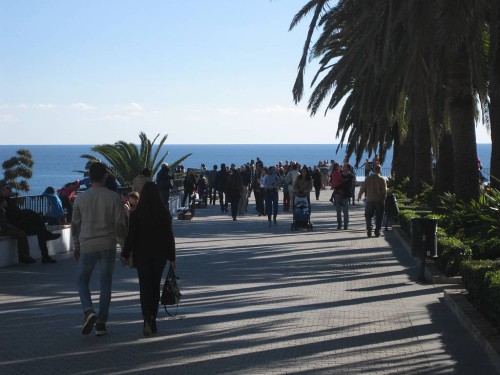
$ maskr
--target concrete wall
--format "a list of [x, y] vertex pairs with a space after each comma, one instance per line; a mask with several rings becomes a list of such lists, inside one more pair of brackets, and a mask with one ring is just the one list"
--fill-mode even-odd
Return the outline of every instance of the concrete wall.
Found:
[[[47, 228], [50, 231], [56, 233], [61, 233], [61, 238], [47, 242], [47, 246], [49, 251], [49, 255], [54, 255], [64, 253], [72, 250], [71, 230], [69, 225], [62, 226], [51, 226]], [[17, 241], [7, 236], [0, 236], [0, 267], [4, 267], [16, 264], [18, 263]], [[37, 260], [41, 260], [41, 255], [36, 236], [29, 236], [28, 238], [30, 249], [30, 255]]]

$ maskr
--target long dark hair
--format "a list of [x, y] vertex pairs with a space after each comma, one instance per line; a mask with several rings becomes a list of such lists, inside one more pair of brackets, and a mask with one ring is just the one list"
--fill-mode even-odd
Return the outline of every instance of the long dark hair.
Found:
[[157, 185], [153, 181], [148, 181], [142, 187], [139, 201], [135, 211], [135, 213], [141, 221], [149, 222], [154, 224], [163, 223], [166, 219], [170, 224], [172, 220], [169, 212], [163, 204], [161, 200]]

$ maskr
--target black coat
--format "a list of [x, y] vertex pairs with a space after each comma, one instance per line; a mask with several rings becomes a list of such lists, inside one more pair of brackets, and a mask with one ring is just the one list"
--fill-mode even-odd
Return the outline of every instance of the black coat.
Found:
[[151, 217], [140, 217], [137, 211], [132, 211], [129, 220], [129, 229], [122, 255], [127, 259], [132, 251], [134, 258], [156, 258], [160, 260], [167, 259], [171, 261], [175, 261], [175, 240], [172, 228], [172, 222], [165, 210], [165, 215], [154, 215]]

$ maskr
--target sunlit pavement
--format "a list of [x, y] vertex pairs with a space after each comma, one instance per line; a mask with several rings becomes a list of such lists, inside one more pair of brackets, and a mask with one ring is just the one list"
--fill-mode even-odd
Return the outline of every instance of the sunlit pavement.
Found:
[[[197, 210], [193, 221], [175, 221], [180, 287], [183, 294], [177, 319], [165, 319], [166, 313], [161, 310], [157, 336], [143, 338], [136, 272], [116, 263], [112, 302], [107, 337], [84, 336], [79, 332], [83, 316], [75, 287], [76, 264], [69, 254], [60, 256], [56, 265], [16, 266], [0, 269], [0, 374], [133, 374], [139, 373], [198, 374], [417, 374], [486, 374], [495, 373], [486, 356], [464, 330], [442, 300], [442, 286], [424, 285], [415, 282], [418, 271], [391, 231], [383, 233], [381, 238], [367, 238], [364, 226], [363, 209], [360, 205], [351, 206], [349, 230], [338, 230], [329, 191], [323, 191], [319, 201], [312, 200], [314, 231], [291, 231], [292, 214], [280, 212], [277, 225], [268, 227], [267, 218], [256, 216], [253, 200], [249, 206], [248, 213], [234, 222], [229, 214], [221, 214], [219, 205]], [[94, 298], [97, 302], [98, 273], [94, 273]]]

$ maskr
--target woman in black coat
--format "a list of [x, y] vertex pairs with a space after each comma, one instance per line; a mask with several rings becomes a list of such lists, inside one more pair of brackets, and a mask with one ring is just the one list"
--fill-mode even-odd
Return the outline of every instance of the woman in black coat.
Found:
[[162, 203], [158, 189], [155, 183], [150, 181], [145, 183], [141, 191], [140, 199], [136, 209], [131, 214], [129, 220], [129, 231], [122, 254], [122, 261], [127, 264], [131, 254], [133, 254], [133, 261], [137, 271], [139, 280], [141, 308], [144, 320], [143, 333], [145, 337], [157, 332], [156, 319], [159, 305], [162, 276], [167, 260], [169, 260], [171, 269], [175, 269], [175, 240], [172, 227], [172, 220], [170, 214]]
[[322, 175], [320, 170], [319, 167], [316, 166], [312, 175], [313, 183], [313, 184], [315, 191], [316, 200], [319, 200], [320, 193], [322, 186]]

